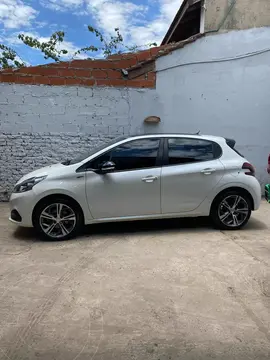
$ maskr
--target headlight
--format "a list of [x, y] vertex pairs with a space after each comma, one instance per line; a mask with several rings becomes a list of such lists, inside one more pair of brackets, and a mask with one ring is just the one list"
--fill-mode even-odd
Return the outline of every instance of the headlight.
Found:
[[45, 179], [48, 176], [39, 176], [41, 177], [36, 177], [30, 178], [16, 185], [14, 189], [14, 193], [20, 193], [28, 191], [32, 189], [34, 185], [35, 185]]

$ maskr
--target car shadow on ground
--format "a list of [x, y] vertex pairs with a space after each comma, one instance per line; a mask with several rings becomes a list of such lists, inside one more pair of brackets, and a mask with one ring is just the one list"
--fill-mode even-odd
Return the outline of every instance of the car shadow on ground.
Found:
[[[174, 234], [178, 232], [184, 232], [188, 234], [203, 232], [219, 232], [220, 230], [213, 228], [211, 221], [208, 217], [199, 217], [197, 218], [185, 218], [163, 219], [155, 220], [133, 221], [129, 221], [109, 223], [104, 223], [88, 225], [84, 227], [81, 234], [77, 239], [83, 239], [90, 240], [92, 235], [93, 236], [107, 237], [109, 235], [115, 236], [118, 235], [133, 235], [137, 233], [139, 235], [153, 233], [157, 234], [158, 233]], [[30, 241], [30, 242], [37, 241], [44, 241], [38, 237], [34, 229], [18, 227], [13, 233], [13, 237], [19, 240]], [[238, 233], [250, 231], [261, 231], [267, 229], [268, 227], [265, 223], [255, 218], [251, 218], [248, 224], [241, 230], [237, 231]]]
[[[180, 339], [176, 336], [171, 340], [160, 339], [154, 335], [152, 338], [148, 336], [147, 340], [143, 339], [126, 341], [126, 343], [120, 348], [113, 346], [109, 349], [103, 345], [103, 347], [98, 344], [90, 344], [91, 348], [89, 349], [89, 344], [82, 349], [71, 348], [69, 350], [60, 345], [48, 350], [35, 352], [41, 360], [61, 359], [72, 360], [77, 359], [79, 354], [80, 360], [87, 360], [95, 358], [97, 360], [124, 360], [128, 359], [161, 360], [207, 360], [211, 359], [222, 360], [227, 360], [236, 359], [241, 360], [252, 359], [269, 360], [269, 354], [267, 345], [264, 342], [259, 350], [255, 342], [250, 344], [247, 348], [247, 342], [238, 344], [236, 341], [242, 341], [237, 338], [229, 344], [222, 342], [218, 343], [214, 339], [209, 346], [209, 341], [204, 344], [202, 339], [198, 338], [194, 341], [194, 339], [189, 339], [189, 336], [185, 336]], [[19, 358], [26, 358], [26, 354], [30, 354], [26, 344], [19, 349], [12, 353]], [[38, 359], [33, 353], [27, 358], [30, 360]], [[107, 338], [104, 333], [102, 337]], [[9, 360], [10, 357], [6, 355]]]

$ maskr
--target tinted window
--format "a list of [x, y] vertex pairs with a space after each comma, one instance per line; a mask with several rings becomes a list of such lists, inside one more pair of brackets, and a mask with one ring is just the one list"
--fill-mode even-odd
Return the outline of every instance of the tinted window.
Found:
[[157, 157], [159, 146], [160, 139], [139, 139], [141, 140], [136, 140], [125, 143], [118, 146], [105, 154], [102, 155], [92, 161], [89, 167], [97, 169], [106, 161], [113, 161], [116, 165], [116, 171], [120, 171], [137, 169], [148, 168], [156, 166]]
[[121, 136], [123, 137], [119, 137], [108, 142], [106, 142], [99, 146], [92, 149], [85, 153], [78, 156], [73, 159], [69, 159], [63, 162], [62, 164], [65, 165], [72, 165], [80, 162], [89, 157], [97, 152], [102, 150], [111, 145], [112, 145], [117, 142], [126, 138], [126, 137]]
[[168, 163], [171, 165], [178, 164], [182, 164], [203, 161], [212, 160], [217, 156], [214, 156], [214, 146], [212, 142], [204, 140], [197, 139], [181, 138], [173, 138], [168, 140]]

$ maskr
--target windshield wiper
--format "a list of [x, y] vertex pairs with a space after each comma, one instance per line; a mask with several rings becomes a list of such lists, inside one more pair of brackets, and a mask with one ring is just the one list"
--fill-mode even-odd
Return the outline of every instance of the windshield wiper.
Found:
[[65, 165], [70, 165], [71, 161], [72, 160], [68, 159], [64, 161], [60, 164]]

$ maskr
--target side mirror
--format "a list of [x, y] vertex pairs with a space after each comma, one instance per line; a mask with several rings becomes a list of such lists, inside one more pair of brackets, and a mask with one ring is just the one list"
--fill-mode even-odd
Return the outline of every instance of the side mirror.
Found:
[[101, 165], [101, 166], [99, 170], [100, 173], [103, 174], [109, 173], [114, 171], [116, 167], [115, 163], [111, 161], [107, 161], [105, 162]]

